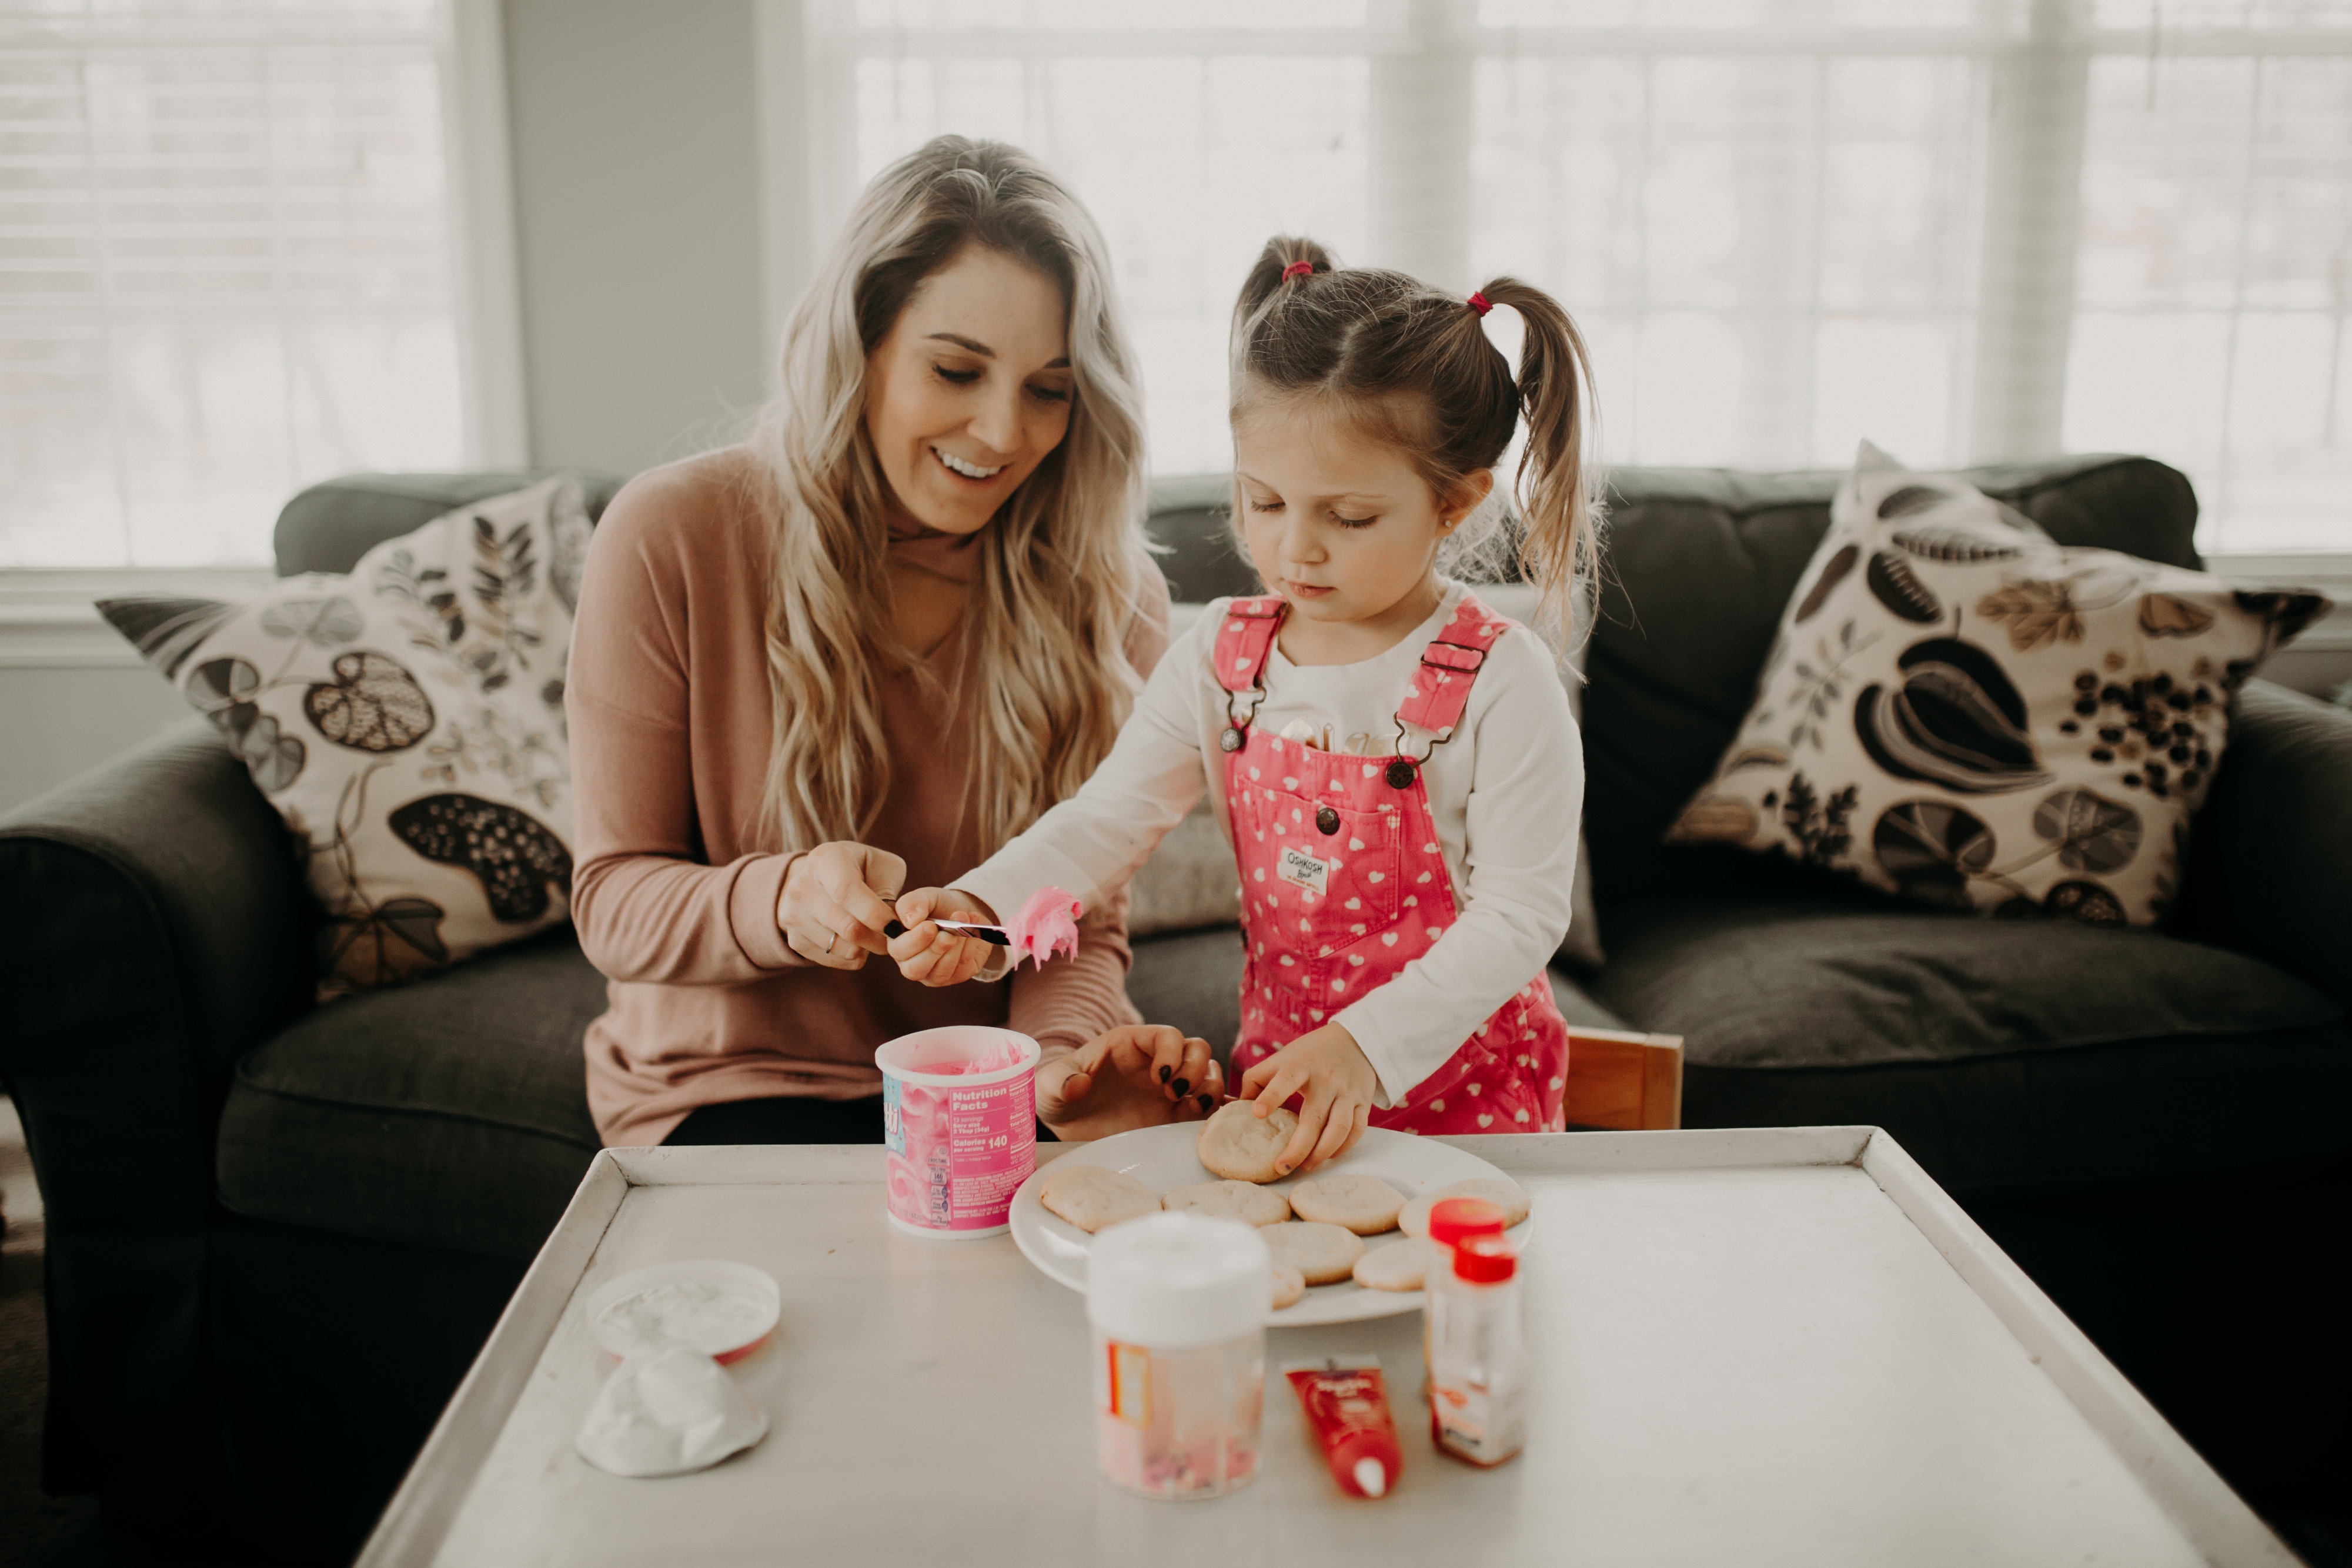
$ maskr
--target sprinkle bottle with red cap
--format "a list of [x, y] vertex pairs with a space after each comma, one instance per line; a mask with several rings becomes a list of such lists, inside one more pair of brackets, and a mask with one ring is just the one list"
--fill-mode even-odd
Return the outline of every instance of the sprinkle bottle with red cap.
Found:
[[1499, 1464], [1517, 1455], [1524, 1446], [1526, 1366], [1517, 1253], [1501, 1234], [1460, 1235], [1450, 1250], [1449, 1268], [1431, 1271], [1425, 1312], [1430, 1364], [1429, 1392], [1433, 1441], [1441, 1451], [1481, 1467]]
[[[1507, 1216], [1498, 1206], [1479, 1197], [1454, 1197], [1439, 1202], [1432, 1208], [1427, 1228], [1427, 1241], [1433, 1253], [1425, 1277], [1428, 1297], [1433, 1300], [1450, 1277], [1453, 1250], [1466, 1237], [1505, 1235]], [[1423, 1312], [1423, 1388], [1426, 1393], [1432, 1364], [1431, 1325], [1435, 1318], [1433, 1311]]]

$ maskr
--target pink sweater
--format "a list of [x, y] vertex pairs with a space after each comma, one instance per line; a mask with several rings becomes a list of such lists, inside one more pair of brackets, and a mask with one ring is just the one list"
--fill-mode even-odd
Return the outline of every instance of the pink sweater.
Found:
[[[798, 1094], [844, 1100], [879, 1092], [875, 1048], [903, 1032], [951, 1023], [1006, 1024], [1037, 1038], [1052, 1055], [1138, 1017], [1124, 992], [1126, 896], [1087, 915], [1076, 958], [1019, 972], [1006, 983], [930, 989], [904, 980], [886, 957], [848, 972], [809, 965], [788, 948], [774, 915], [790, 857], [753, 835], [772, 733], [763, 628], [767, 552], [763, 523], [740, 498], [737, 478], [748, 458], [738, 450], [694, 459], [641, 475], [614, 498], [594, 534], [583, 583], [566, 695], [575, 788], [573, 918], [585, 954], [608, 977], [608, 1009], [585, 1034], [589, 1105], [606, 1145], [656, 1145], [695, 1107], [740, 1099]], [[881, 681], [882, 716], [893, 764], [893, 782], [866, 841], [906, 861], [908, 886], [941, 885], [987, 857], [965, 800], [966, 741], [908, 672]], [[1166, 590], [1159, 590], [1129, 634], [1129, 657], [1147, 674], [1168, 645]], [[952, 687], [967, 643], [952, 632], [929, 660], [941, 685]]]

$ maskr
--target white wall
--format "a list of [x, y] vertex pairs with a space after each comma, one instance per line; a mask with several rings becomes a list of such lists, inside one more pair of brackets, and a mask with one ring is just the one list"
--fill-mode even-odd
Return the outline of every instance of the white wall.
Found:
[[769, 359], [763, 277], [758, 37], [756, 0], [692, 0], [653, 6], [639, 0], [505, 0], [505, 46], [530, 444], [534, 462], [631, 472], [694, 450], [761, 400]]

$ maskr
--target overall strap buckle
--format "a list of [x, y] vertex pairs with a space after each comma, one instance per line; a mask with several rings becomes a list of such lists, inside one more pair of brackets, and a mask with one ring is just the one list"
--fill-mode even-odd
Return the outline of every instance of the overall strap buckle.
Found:
[[[1517, 624], [1500, 615], [1466, 592], [1449, 624], [1423, 650], [1407, 697], [1396, 712], [1398, 764], [1390, 769], [1390, 782], [1400, 789], [1410, 785], [1413, 770], [1451, 737], [1464, 712], [1474, 682], [1494, 643]], [[1407, 725], [1433, 735], [1429, 746], [1419, 758], [1409, 758], [1406, 751]]]
[[[1265, 695], [1262, 674], [1288, 607], [1277, 595], [1233, 599], [1224, 610], [1213, 653], [1213, 674], [1226, 694], [1228, 726], [1220, 741], [1226, 752], [1237, 751], [1244, 743], [1243, 736]], [[1250, 697], [1246, 712], [1237, 712], [1237, 697]]]

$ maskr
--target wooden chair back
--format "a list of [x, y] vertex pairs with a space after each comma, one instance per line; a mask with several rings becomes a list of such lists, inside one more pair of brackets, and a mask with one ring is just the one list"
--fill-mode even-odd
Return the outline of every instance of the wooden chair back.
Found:
[[1610, 1130], [1679, 1129], [1682, 1112], [1683, 1039], [1678, 1036], [1570, 1028], [1569, 1072], [1565, 1091], [1565, 1119], [1568, 1126]]

